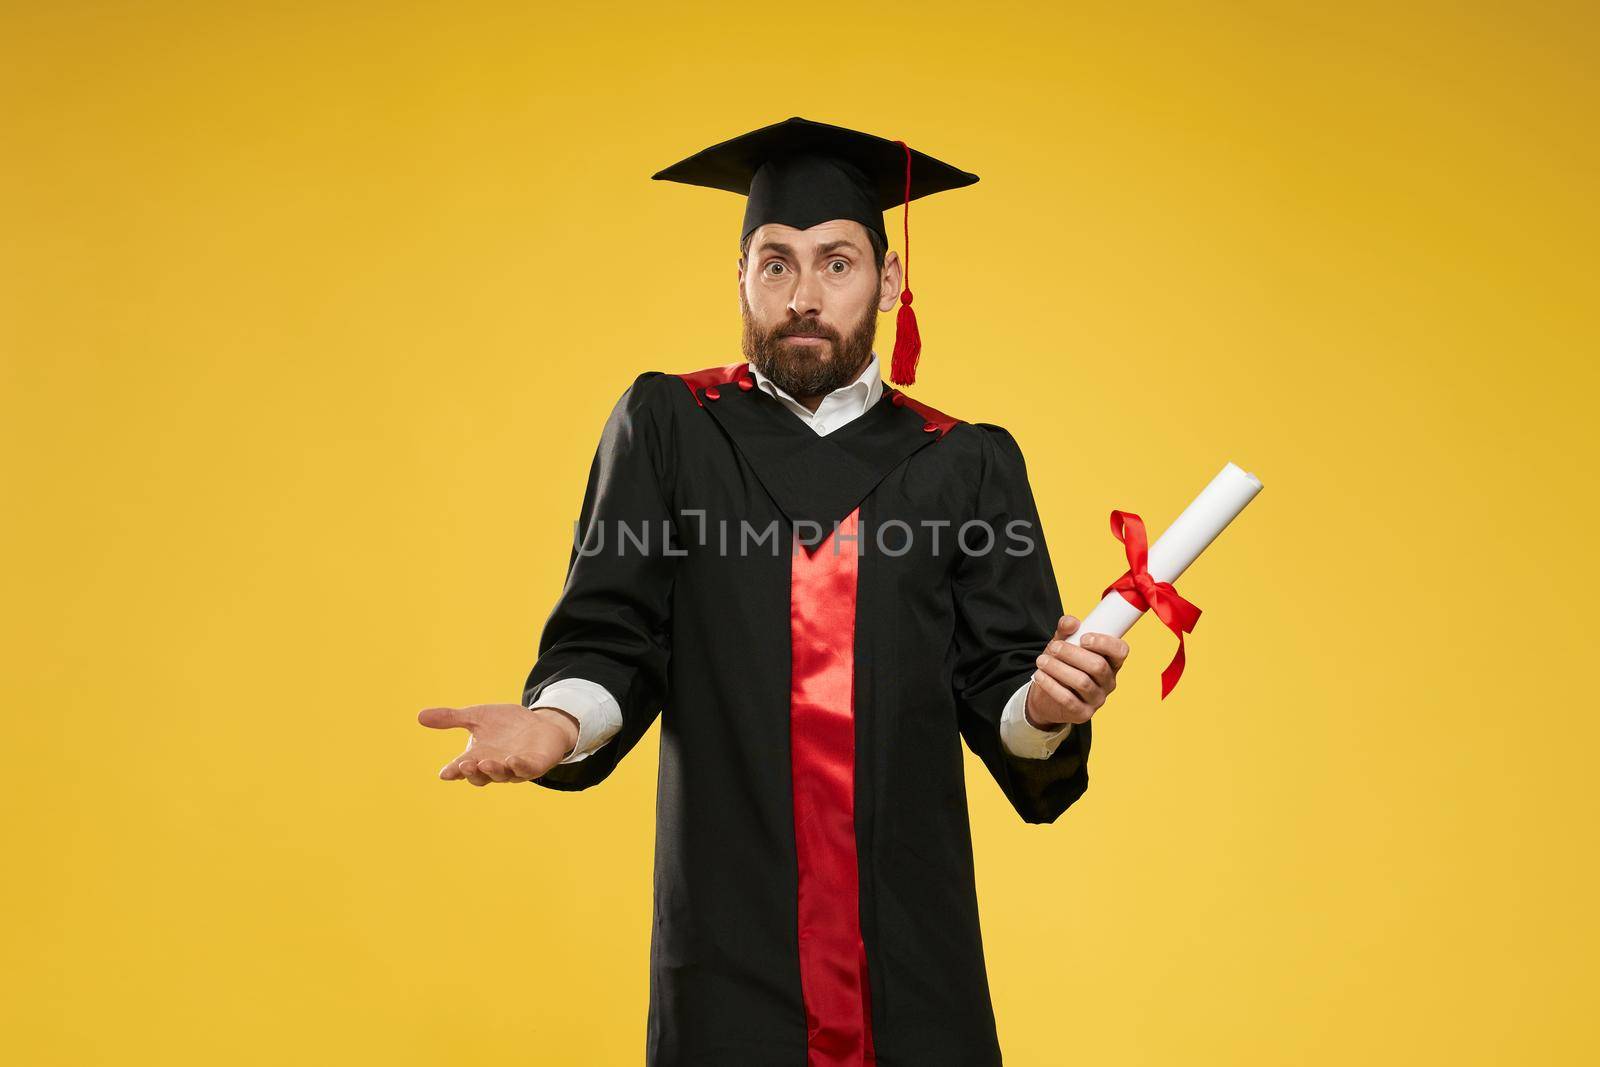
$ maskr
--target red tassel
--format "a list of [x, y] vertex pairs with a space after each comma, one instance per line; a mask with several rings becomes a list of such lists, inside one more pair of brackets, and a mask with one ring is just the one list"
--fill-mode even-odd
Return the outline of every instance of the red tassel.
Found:
[[908, 145], [902, 141], [894, 141], [904, 149], [906, 165], [903, 212], [904, 254], [903, 288], [900, 297], [901, 305], [897, 313], [896, 335], [891, 362], [891, 380], [895, 385], [906, 386], [914, 383], [916, 366], [921, 349], [921, 338], [915, 314], [912, 308], [912, 293], [909, 288], [909, 203], [911, 191], [911, 176], [912, 156]]
[[897, 313], [896, 334], [891, 361], [891, 380], [894, 384], [904, 386], [914, 384], [916, 366], [921, 348], [921, 339], [915, 314], [912, 308], [912, 292], [907, 288], [901, 292], [901, 305]]

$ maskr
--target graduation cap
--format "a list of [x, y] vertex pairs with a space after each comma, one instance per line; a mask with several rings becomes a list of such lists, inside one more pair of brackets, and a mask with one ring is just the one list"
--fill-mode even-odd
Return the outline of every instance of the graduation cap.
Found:
[[762, 224], [777, 223], [803, 229], [837, 218], [859, 222], [888, 243], [882, 213], [897, 205], [904, 205], [905, 270], [890, 377], [896, 385], [912, 385], [921, 345], [909, 287], [909, 202], [922, 196], [975, 183], [978, 177], [911, 148], [903, 141], [887, 139], [845, 128], [794, 117], [711, 146], [653, 174], [651, 178], [725, 190], [747, 196], [740, 243]]

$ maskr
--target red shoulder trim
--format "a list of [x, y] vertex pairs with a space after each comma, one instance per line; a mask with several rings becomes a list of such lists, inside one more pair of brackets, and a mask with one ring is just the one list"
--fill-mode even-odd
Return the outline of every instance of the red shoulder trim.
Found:
[[[692, 372], [681, 373], [677, 375], [685, 384], [700, 406], [704, 406], [701, 396], [701, 389], [715, 389], [715, 387], [751, 379], [747, 360], [740, 362], [708, 368]], [[712, 393], [711, 398], [716, 400], [716, 394]]]
[[891, 395], [891, 402], [896, 405], [909, 407], [925, 419], [925, 428], [932, 432], [937, 429], [940, 439], [952, 428], [965, 420], [948, 415], [929, 405], [913, 398], [902, 391], [887, 385], [885, 387]]

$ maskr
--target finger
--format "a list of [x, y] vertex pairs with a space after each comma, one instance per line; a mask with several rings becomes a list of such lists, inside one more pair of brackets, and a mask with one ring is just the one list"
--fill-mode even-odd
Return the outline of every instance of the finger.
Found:
[[438, 729], [444, 729], [460, 727], [471, 728], [476, 722], [476, 717], [469, 709], [440, 706], [421, 709], [418, 715], [418, 722], [425, 726]]
[[1106, 658], [1096, 651], [1064, 641], [1051, 643], [1046, 649], [1046, 654], [1057, 660], [1066, 662], [1087, 674], [1104, 690], [1108, 692], [1114, 685], [1115, 673]]
[[1079, 627], [1080, 620], [1070, 615], [1063, 615], [1058, 620], [1053, 638], [1059, 639], [1069, 636]]
[[438, 776], [440, 779], [450, 781], [462, 779], [464, 776], [460, 769], [459, 764], [455, 761], [453, 761], [441, 769]]
[[510, 770], [517, 775], [519, 779], [526, 781], [537, 777], [535, 765], [532, 761], [522, 755], [513, 755], [508, 757], [507, 764]]
[[495, 759], [481, 759], [478, 764], [479, 770], [495, 782], [503, 782], [508, 780], [510, 774], [502, 761]]
[[1094, 710], [1079, 699], [1076, 695], [1047, 675], [1041, 670], [1037, 670], [1031, 679], [1044, 693], [1047, 699], [1055, 705], [1063, 714], [1063, 718], [1058, 721], [1080, 723], [1090, 720]]
[[1120, 670], [1129, 654], [1130, 646], [1123, 640], [1106, 634], [1094, 633], [1085, 636], [1081, 643], [1083, 647], [1089, 648], [1105, 657], [1114, 670]]
[[1103, 690], [1089, 675], [1074, 667], [1057, 659], [1041, 655], [1036, 665], [1051, 678], [1073, 692], [1090, 706], [1097, 706], [1103, 702]]
[[489, 784], [490, 780], [478, 767], [478, 760], [474, 759], [461, 759], [458, 764], [462, 774], [475, 786], [481, 786]]

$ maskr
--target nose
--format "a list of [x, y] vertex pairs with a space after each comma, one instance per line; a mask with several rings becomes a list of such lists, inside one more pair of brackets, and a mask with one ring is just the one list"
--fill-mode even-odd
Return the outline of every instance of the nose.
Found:
[[798, 317], [818, 317], [822, 310], [822, 289], [820, 279], [816, 273], [808, 270], [801, 270], [788, 308]]

